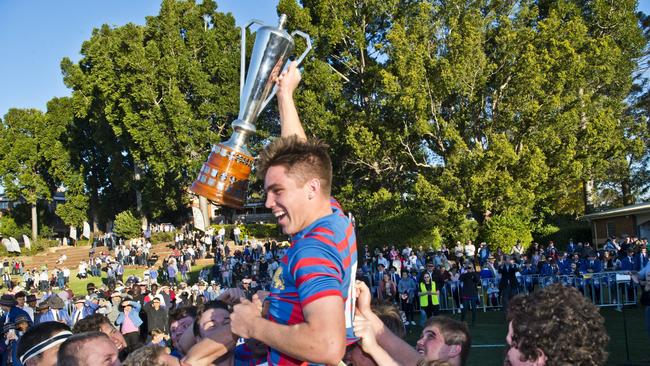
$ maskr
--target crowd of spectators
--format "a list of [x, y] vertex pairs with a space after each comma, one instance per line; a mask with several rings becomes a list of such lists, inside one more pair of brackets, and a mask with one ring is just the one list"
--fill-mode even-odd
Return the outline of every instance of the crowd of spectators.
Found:
[[[105, 282], [98, 287], [90, 283], [85, 294], [75, 294], [69, 289], [70, 271], [66, 266], [28, 270], [19, 264], [3, 263], [1, 273], [20, 275], [22, 288], [13, 288], [13, 295], [5, 294], [0, 301], [5, 311], [5, 362], [11, 357], [14, 365], [20, 365], [19, 339], [31, 329], [55, 328], [65, 332], [92, 334], [97, 343], [105, 337], [116, 349], [114, 361], [129, 364], [141, 364], [152, 357], [170, 360], [192, 359], [191, 347], [202, 339], [202, 326], [208, 322], [225, 324], [232, 304], [240, 296], [253, 301], [254, 294], [267, 291], [279, 260], [283, 257], [287, 243], [241, 239], [242, 246], [232, 248], [220, 234], [210, 235], [187, 230], [176, 234], [171, 254], [154, 264], [149, 256], [150, 241], [145, 238], [128, 242], [117, 242], [111, 252], [107, 241], [99, 244], [108, 246], [105, 251], [100, 247], [91, 249], [88, 259], [79, 263], [77, 276], [95, 278], [99, 284], [104, 272]], [[558, 250], [551, 241], [545, 248], [534, 242], [526, 251], [518, 242], [508, 254], [498, 250], [492, 251], [486, 243], [480, 243], [477, 249], [471, 242], [456, 245], [451, 251], [443, 246], [440, 250], [389, 246], [373, 249], [363, 248], [362, 263], [357, 272], [357, 279], [365, 284], [374, 301], [388, 305], [394, 321], [393, 330], [398, 333], [417, 324], [427, 330], [434, 325], [426, 319], [436, 319], [448, 301], [455, 301], [464, 321], [468, 311], [472, 310], [471, 326], [476, 322], [476, 306], [479, 301], [477, 289], [485, 278], [496, 278], [498, 285], [493, 294], [502, 294], [495, 302], [508, 309], [508, 300], [519, 292], [522, 275], [581, 275], [611, 270], [640, 270], [646, 263], [647, 241], [628, 238], [620, 241], [612, 238], [599, 252], [586, 243], [569, 242], [564, 250]], [[260, 364], [266, 361], [266, 347], [249, 340], [234, 348], [231, 357], [239, 364]], [[197, 281], [191, 281], [188, 275], [198, 259], [211, 259], [212, 263], [199, 271]], [[142, 270], [141, 275], [124, 278], [124, 266], [133, 266]], [[371, 352], [381, 359], [375, 344], [363, 348], [364, 354]], [[355, 329], [368, 337], [368, 330], [355, 325]], [[142, 349], [129, 361], [128, 355]], [[193, 336], [185, 334], [189, 328], [193, 329]], [[47, 325], [54, 322], [65, 326]], [[456, 301], [450, 293], [456, 291]], [[504, 299], [503, 293], [511, 290]]]
[[639, 271], [648, 264], [648, 241], [644, 238], [626, 237], [622, 239], [610, 238], [603, 247], [597, 250], [588, 243], [569, 241], [560, 251], [551, 240], [546, 247], [534, 242], [526, 248], [518, 240], [507, 254], [498, 248], [494, 249], [484, 241], [477, 246], [471, 241], [465, 243], [457, 242], [450, 250], [444, 245], [438, 249], [407, 246], [398, 250], [395, 246], [386, 246], [370, 251], [366, 249], [357, 277], [364, 281], [378, 300], [399, 305], [404, 312], [407, 324], [415, 325], [413, 313], [419, 310], [428, 316], [437, 314], [440, 308], [462, 312], [472, 309], [474, 318], [477, 304], [505, 309], [510, 298], [520, 292], [532, 292], [535, 288], [558, 282], [578, 287], [581, 291], [593, 282], [599, 284], [598, 280], [589, 280], [600, 273], [617, 271], [625, 273]]

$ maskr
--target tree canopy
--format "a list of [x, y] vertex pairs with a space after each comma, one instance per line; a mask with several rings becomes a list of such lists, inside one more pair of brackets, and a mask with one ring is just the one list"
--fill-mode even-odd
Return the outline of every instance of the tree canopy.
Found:
[[[288, 27], [310, 33], [315, 47], [304, 63], [303, 82], [295, 100], [307, 132], [330, 143], [334, 167], [334, 195], [355, 215], [360, 241], [369, 244], [402, 243], [439, 245], [447, 240], [488, 239], [507, 250], [518, 239], [525, 241], [557, 230], [549, 219], [559, 215], [578, 216], [597, 206], [630, 204], [647, 193], [650, 99], [644, 70], [648, 68], [650, 17], [636, 13], [637, 1], [529, 0], [381, 0], [279, 0], [278, 13], [288, 14]], [[188, 188], [213, 144], [230, 135], [229, 127], [238, 110], [240, 34], [231, 15], [219, 12], [216, 1], [163, 1], [158, 15], [147, 17], [145, 25], [101, 26], [81, 46], [81, 59], [75, 63], [66, 57], [61, 63], [65, 84], [73, 91], [70, 98], [53, 98], [46, 113], [33, 110], [11, 110], [0, 125], [0, 174], [8, 193], [31, 202], [50, 198], [55, 186], [66, 186], [66, 205], [56, 212], [69, 224], [78, 225], [88, 213], [95, 221], [112, 220], [116, 214], [137, 207], [138, 215], [164, 220], [182, 216], [189, 199]], [[258, 122], [258, 134], [250, 143], [254, 151], [278, 133], [278, 119], [273, 102]], [[250, 197], [262, 197], [261, 184], [256, 183]]]
[[[305, 1], [280, 0], [279, 11], [288, 13], [291, 27], [305, 30], [317, 39], [314, 54], [305, 67], [304, 84], [298, 103], [308, 132], [331, 141], [340, 195], [357, 216], [361, 238], [373, 238], [373, 242], [419, 240], [435, 226], [448, 238], [456, 238], [466, 218], [476, 220], [486, 236], [495, 229], [485, 224], [494, 217], [505, 223], [514, 218], [529, 231], [521, 235], [545, 231], [545, 218], [557, 214], [582, 214], [593, 197], [585, 197], [585, 185], [595, 184], [597, 188], [624, 183], [630, 177], [629, 162], [648, 153], [641, 138], [648, 130], [628, 115], [627, 99], [632, 88], [634, 70], [646, 44], [635, 13], [636, 1], [421, 1]], [[378, 227], [382, 227], [380, 238], [376, 237]], [[631, 194], [621, 189], [620, 197]]]

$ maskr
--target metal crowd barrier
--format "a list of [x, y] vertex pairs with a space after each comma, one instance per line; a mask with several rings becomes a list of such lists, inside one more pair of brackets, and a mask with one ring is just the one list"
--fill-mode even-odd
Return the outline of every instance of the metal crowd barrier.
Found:
[[[518, 287], [511, 293], [515, 294], [522, 293], [526, 294], [535, 290], [557, 283], [576, 288], [595, 305], [601, 307], [621, 307], [625, 305], [636, 305], [638, 300], [638, 285], [632, 282], [630, 275], [624, 272], [603, 272], [581, 276], [553, 275], [555, 276], [525, 275], [518, 276]], [[502, 308], [502, 300], [499, 288], [499, 278], [482, 278], [478, 287], [478, 303], [477, 308], [485, 311]], [[448, 281], [440, 291], [440, 311], [460, 312], [463, 301], [460, 295], [462, 283], [458, 281]]]

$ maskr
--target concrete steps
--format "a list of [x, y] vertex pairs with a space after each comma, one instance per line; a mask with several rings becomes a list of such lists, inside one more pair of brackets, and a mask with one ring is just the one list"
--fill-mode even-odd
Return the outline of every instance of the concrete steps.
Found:
[[[24, 256], [14, 257], [10, 259], [23, 260], [28, 270], [35, 269], [39, 269], [45, 265], [50, 269], [65, 266], [72, 270], [77, 268], [80, 262], [88, 259], [91, 246], [80, 246], [76, 247], [70, 246], [51, 247], [46, 251], [33, 256]], [[160, 243], [153, 245], [150, 251], [150, 255], [158, 255], [157, 265], [161, 264], [164, 258], [173, 253], [173, 243]], [[232, 240], [226, 243], [230, 248], [231, 254], [236, 250], [243, 250], [243, 246], [236, 246]], [[102, 246], [97, 246], [94, 254], [99, 255], [102, 251], [106, 252], [109, 248]], [[63, 264], [56, 264], [57, 260], [64, 254], [68, 257]], [[206, 264], [212, 260], [211, 258], [202, 261], [208, 261]], [[114, 257], [114, 251], [111, 251], [110, 255]]]

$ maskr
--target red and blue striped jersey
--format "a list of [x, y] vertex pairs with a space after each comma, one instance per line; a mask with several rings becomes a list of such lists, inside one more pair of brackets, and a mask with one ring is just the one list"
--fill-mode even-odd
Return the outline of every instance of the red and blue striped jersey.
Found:
[[265, 364], [267, 360], [265, 356], [259, 357], [254, 357], [252, 350], [247, 346], [244, 342], [243, 344], [237, 345], [235, 349], [235, 357], [234, 366], [255, 366]]
[[[272, 279], [269, 309], [269, 320], [284, 325], [292, 325], [304, 322], [303, 307], [316, 300], [329, 296], [340, 296], [344, 301], [346, 333], [349, 343], [355, 340], [352, 323], [355, 305], [354, 288], [357, 264], [357, 247], [354, 227], [336, 200], [331, 198], [332, 214], [319, 219], [292, 237], [292, 241]], [[291, 357], [269, 347], [268, 361], [269, 365], [308, 365], [308, 363]]]

